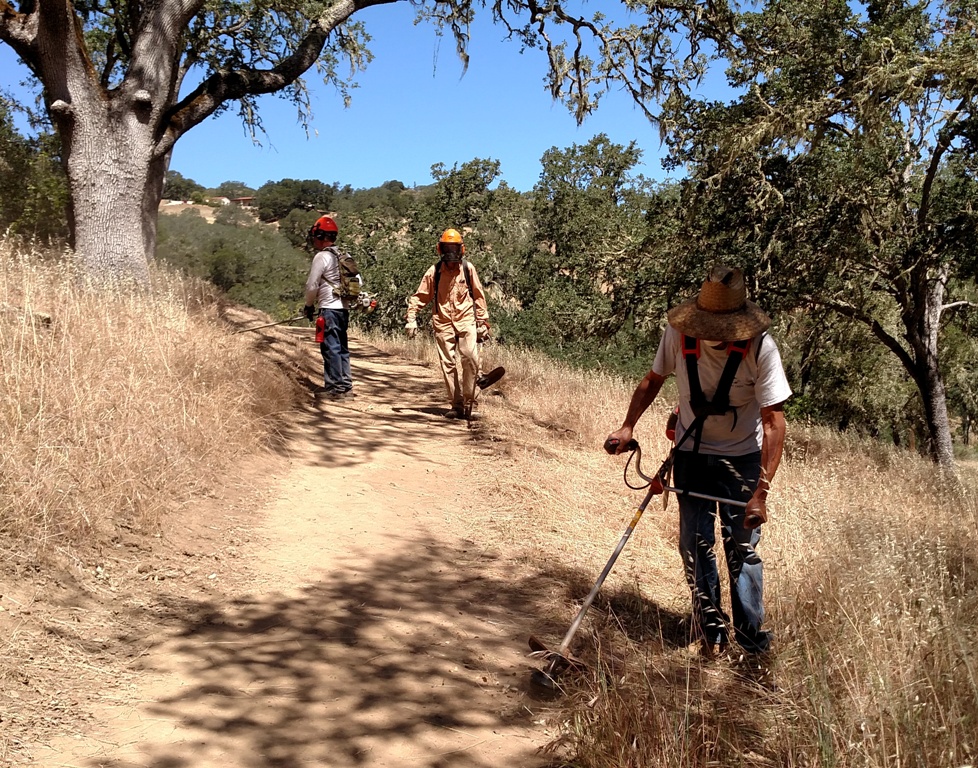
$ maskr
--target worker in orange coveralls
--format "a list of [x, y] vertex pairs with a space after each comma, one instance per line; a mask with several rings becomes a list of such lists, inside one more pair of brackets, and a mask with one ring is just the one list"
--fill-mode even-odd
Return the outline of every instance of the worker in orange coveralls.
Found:
[[432, 321], [443, 378], [451, 408], [444, 414], [450, 418], [471, 418], [479, 392], [499, 380], [505, 371], [498, 367], [484, 376], [480, 375], [479, 344], [490, 339], [488, 312], [484, 290], [475, 267], [464, 259], [464, 244], [461, 234], [456, 229], [446, 229], [440, 238], [436, 247], [441, 259], [426, 271], [416, 292], [409, 298], [405, 329], [408, 336], [413, 338], [417, 331], [417, 313], [434, 299]]

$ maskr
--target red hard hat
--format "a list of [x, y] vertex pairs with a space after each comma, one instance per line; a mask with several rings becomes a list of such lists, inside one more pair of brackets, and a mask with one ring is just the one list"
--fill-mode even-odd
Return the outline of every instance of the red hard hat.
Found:
[[318, 219], [314, 225], [314, 229], [318, 228], [325, 232], [338, 233], [338, 227], [334, 219], [328, 216], [323, 216]]
[[335, 241], [338, 232], [338, 228], [335, 220], [328, 216], [321, 216], [313, 225], [310, 229], [309, 235], [315, 246], [328, 241]]

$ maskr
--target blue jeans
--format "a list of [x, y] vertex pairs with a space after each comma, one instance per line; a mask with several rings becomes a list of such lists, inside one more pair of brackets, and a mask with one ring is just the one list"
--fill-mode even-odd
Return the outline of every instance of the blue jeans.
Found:
[[350, 357], [348, 341], [349, 309], [319, 309], [320, 316], [324, 318], [325, 323], [323, 340], [320, 344], [320, 349], [324, 362], [324, 386], [328, 393], [339, 394], [351, 390], [353, 385], [350, 367]]
[[[745, 651], [753, 653], [768, 651], [772, 634], [760, 629], [764, 618], [763, 597], [763, 564], [755, 549], [760, 539], [760, 529], [744, 529], [744, 508], [680, 495], [680, 548], [686, 579], [691, 591], [694, 621], [701, 637], [711, 644], [728, 642], [728, 618], [722, 609], [717, 564], [714, 552], [716, 515], [719, 510], [723, 545], [730, 583], [734, 636]], [[719, 456], [677, 451], [674, 466], [674, 485], [680, 489], [746, 502], [752, 495], [760, 474], [760, 452], [739, 456]]]

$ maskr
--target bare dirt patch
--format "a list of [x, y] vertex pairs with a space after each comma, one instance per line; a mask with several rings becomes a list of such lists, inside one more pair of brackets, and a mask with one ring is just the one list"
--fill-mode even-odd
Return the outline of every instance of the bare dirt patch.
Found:
[[159, 213], [170, 215], [178, 215], [188, 210], [194, 210], [209, 223], [213, 223], [218, 209], [213, 206], [208, 205], [171, 201], [164, 201], [159, 208]]
[[[255, 333], [252, 342], [308, 385], [293, 413], [283, 415], [277, 445], [268, 455], [242, 466], [226, 488], [177, 512], [156, 536], [123, 531], [110, 546], [65, 563], [59, 572], [21, 571], [0, 577], [0, 657], [4, 764], [47, 766], [393, 766], [529, 766], [546, 764], [536, 750], [549, 739], [537, 719], [547, 706], [529, 695], [526, 638], [538, 625], [540, 589], [534, 572], [495, 543], [475, 536], [465, 517], [485, 502], [466, 480], [473, 471], [492, 472], [496, 458], [481, 429], [444, 418], [441, 385], [432, 369], [395, 358], [360, 340], [352, 342], [357, 399], [334, 403], [314, 398], [320, 361], [309, 330], [277, 327]], [[261, 319], [236, 309], [226, 319], [243, 328]]]

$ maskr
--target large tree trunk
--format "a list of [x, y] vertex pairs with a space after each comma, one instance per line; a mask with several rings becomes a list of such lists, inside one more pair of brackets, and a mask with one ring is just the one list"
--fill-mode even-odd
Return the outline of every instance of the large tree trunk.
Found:
[[[46, 105], [60, 136], [71, 199], [69, 223], [74, 248], [84, 270], [95, 279], [144, 284], [148, 281], [148, 260], [155, 250], [156, 210], [145, 210], [151, 201], [147, 192], [157, 139], [154, 134], [167, 101], [168, 90], [158, 81], [168, 73], [167, 59], [161, 56], [138, 69], [137, 75], [110, 89], [97, 76], [86, 49], [82, 29], [72, 4], [64, 0], [37, 0], [38, 15], [20, 18], [35, 34], [22, 51], [44, 85]], [[137, 43], [140, 48], [161, 46], [159, 35], [146, 35], [147, 41]]]
[[950, 423], [948, 414], [945, 390], [939, 370], [934, 366], [920, 371], [918, 383], [922, 398], [924, 414], [928, 430], [929, 442], [928, 451], [932, 459], [946, 472], [952, 474], [956, 472]]
[[73, 203], [71, 214], [75, 250], [87, 274], [96, 279], [145, 284], [148, 280], [148, 262], [155, 252], [157, 210], [159, 195], [150, 180], [152, 161], [152, 142], [148, 132], [131, 113], [118, 116], [110, 114], [103, 100], [88, 101], [72, 111], [71, 124], [61, 135], [70, 137], [70, 151], [65, 153], [67, 174]]

